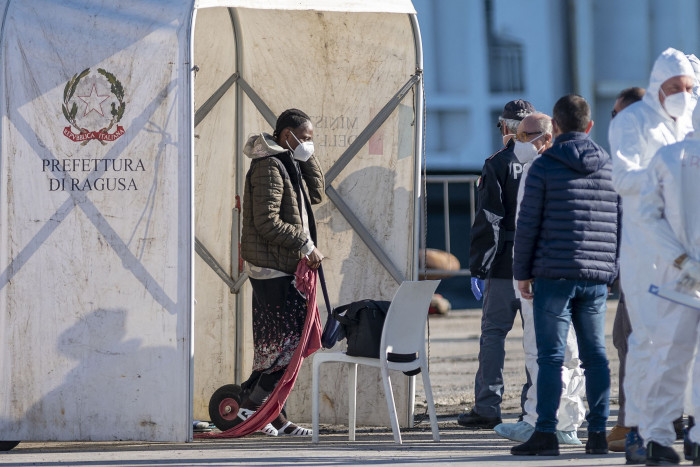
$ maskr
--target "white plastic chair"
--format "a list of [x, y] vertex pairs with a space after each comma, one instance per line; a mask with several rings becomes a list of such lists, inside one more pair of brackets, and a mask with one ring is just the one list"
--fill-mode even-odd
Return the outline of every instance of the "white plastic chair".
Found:
[[[380, 355], [379, 359], [349, 356], [344, 352], [316, 352], [313, 359], [312, 420], [313, 428], [312, 443], [319, 443], [319, 381], [320, 365], [327, 362], [343, 362], [351, 364], [348, 372], [349, 426], [349, 441], [355, 441], [356, 411], [356, 395], [357, 365], [365, 365], [380, 368], [394, 440], [398, 444], [402, 444], [389, 373], [389, 370], [408, 371], [420, 368], [425, 392], [433, 437], [433, 441], [439, 441], [439, 431], [428, 371], [428, 363], [426, 354], [425, 333], [430, 302], [440, 280], [429, 281], [406, 281], [402, 283], [393, 298], [385, 318], [380, 347]], [[389, 352], [396, 354], [417, 354], [417, 358], [409, 362], [393, 362], [386, 360]]]

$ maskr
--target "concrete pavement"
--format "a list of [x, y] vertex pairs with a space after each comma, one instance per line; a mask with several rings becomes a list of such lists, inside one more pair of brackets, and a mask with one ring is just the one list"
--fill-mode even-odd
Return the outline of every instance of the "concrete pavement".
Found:
[[[259, 435], [233, 440], [197, 440], [191, 443], [102, 442], [22, 443], [10, 452], [0, 453], [0, 465], [27, 466], [227, 466], [231, 465], [272, 466], [297, 464], [307, 466], [380, 465], [384, 464], [401, 465], [580, 466], [625, 464], [624, 454], [614, 453], [603, 456], [584, 455], [584, 446], [560, 446], [560, 457], [513, 457], [508, 450], [516, 443], [499, 437], [491, 430], [465, 430], [456, 423], [457, 414], [468, 409], [473, 401], [474, 374], [477, 366], [480, 310], [456, 310], [443, 317], [435, 316], [430, 318], [430, 372], [439, 419], [441, 442], [433, 443], [427, 419], [412, 429], [402, 429], [404, 445], [394, 445], [390, 429], [382, 428], [358, 427], [356, 442], [348, 442], [346, 428], [342, 426], [322, 426], [319, 445], [313, 445], [309, 439], [291, 438], [275, 438]], [[508, 338], [505, 371], [506, 390], [503, 403], [504, 421], [514, 421], [519, 413], [519, 396], [524, 377], [524, 361], [522, 353], [522, 331], [518, 320]], [[610, 337], [616, 302], [610, 301], [607, 322], [608, 356], [611, 362], [612, 386], [610, 427], [614, 424], [617, 412], [617, 356]], [[422, 386], [418, 377], [416, 413], [420, 416], [424, 411]], [[578, 435], [585, 444], [585, 427]], [[681, 453], [683, 443], [677, 442], [675, 447]]]

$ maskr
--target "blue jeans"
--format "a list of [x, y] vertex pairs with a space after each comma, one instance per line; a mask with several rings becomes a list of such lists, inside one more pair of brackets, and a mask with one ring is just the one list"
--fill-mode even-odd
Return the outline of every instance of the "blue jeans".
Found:
[[538, 352], [537, 405], [538, 418], [536, 424], [536, 431], [555, 433], [557, 423], [556, 412], [560, 402], [562, 388], [561, 370], [565, 354], [565, 345], [569, 327], [572, 322], [578, 342], [579, 355], [586, 379], [586, 394], [589, 407], [587, 418], [589, 432], [604, 432], [609, 411], [610, 374], [606, 354], [604, 329], [607, 292], [607, 286], [601, 283], [577, 280], [559, 280], [536, 278], [534, 284], [534, 322]]

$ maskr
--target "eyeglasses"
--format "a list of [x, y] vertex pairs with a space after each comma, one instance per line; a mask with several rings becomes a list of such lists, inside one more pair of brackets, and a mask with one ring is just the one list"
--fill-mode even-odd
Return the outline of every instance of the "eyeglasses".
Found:
[[523, 142], [530, 142], [531, 138], [538, 135], [542, 135], [542, 131], [537, 131], [535, 132], [521, 132], [517, 133], [516, 138], [518, 141]]

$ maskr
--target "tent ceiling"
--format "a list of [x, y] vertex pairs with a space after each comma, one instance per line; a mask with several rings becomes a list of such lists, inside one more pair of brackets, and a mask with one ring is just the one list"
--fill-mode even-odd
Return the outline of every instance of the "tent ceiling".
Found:
[[307, 10], [349, 12], [378, 12], [415, 14], [416, 11], [410, 0], [337, 0], [333, 1], [327, 0], [267, 0], [263, 2], [259, 0], [196, 0], [194, 8], [227, 7], [234, 7], [258, 9], [293, 10]]

